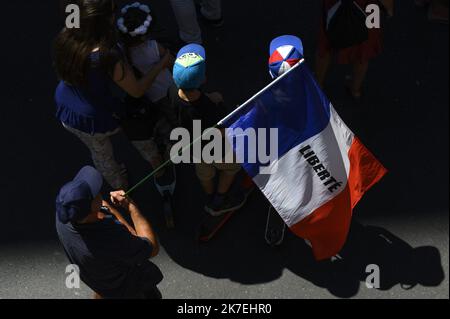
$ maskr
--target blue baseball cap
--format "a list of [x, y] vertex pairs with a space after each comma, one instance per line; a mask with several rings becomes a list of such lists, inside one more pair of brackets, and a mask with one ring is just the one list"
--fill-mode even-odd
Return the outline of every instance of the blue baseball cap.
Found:
[[65, 224], [72, 222], [79, 221], [87, 217], [91, 212], [91, 207], [93, 199], [99, 195], [103, 185], [103, 177], [96, 169], [90, 166], [83, 167], [73, 180], [62, 187], [56, 199], [56, 206], [57, 216], [60, 221]]
[[174, 81], [178, 88], [183, 89], [198, 89], [205, 82], [206, 76], [206, 54], [205, 50], [201, 45], [195, 44], [189, 44], [184, 47], [178, 52], [176, 61], [175, 62], [173, 70], [173, 75]]
[[269, 54], [270, 52], [269, 67], [270, 73], [273, 78], [275, 78], [283, 74], [289, 70], [301, 60], [304, 56], [304, 50], [303, 45], [301, 39], [295, 36], [291, 35], [284, 35], [274, 39], [270, 45]]

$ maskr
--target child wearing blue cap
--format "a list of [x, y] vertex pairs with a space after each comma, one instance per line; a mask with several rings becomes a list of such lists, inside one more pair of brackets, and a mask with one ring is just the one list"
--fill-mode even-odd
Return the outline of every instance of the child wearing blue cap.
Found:
[[[212, 127], [216, 127], [217, 123], [224, 118], [227, 114], [222, 95], [218, 92], [212, 93], [205, 93], [201, 90], [201, 86], [206, 82], [206, 55], [205, 50], [202, 46], [195, 44], [191, 44], [182, 48], [177, 56], [173, 71], [174, 80], [179, 90], [178, 91], [177, 101], [180, 112], [180, 117], [181, 125], [186, 128], [191, 129], [194, 120], [200, 120], [204, 130]], [[207, 164], [203, 162], [196, 165], [196, 173], [207, 196], [205, 210], [213, 216], [219, 216], [239, 208], [245, 204], [246, 198], [244, 194], [231, 192], [230, 190], [237, 174], [242, 169], [239, 163], [217, 163]], [[215, 184], [215, 176], [219, 172], [218, 185]]]

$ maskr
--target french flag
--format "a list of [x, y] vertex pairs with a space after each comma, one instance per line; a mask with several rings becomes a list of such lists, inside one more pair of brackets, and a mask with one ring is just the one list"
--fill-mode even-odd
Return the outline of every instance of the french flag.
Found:
[[[227, 138], [244, 168], [293, 232], [311, 243], [314, 255], [317, 260], [329, 259], [339, 253], [345, 243], [349, 230], [353, 209], [365, 193], [387, 173], [383, 166], [344, 123], [318, 85], [305, 63], [299, 63], [223, 120], [220, 125], [234, 130], [227, 130]], [[258, 160], [249, 161], [249, 152], [255, 152], [245, 143], [237, 143], [236, 128], [244, 129], [253, 128], [261, 135], [265, 128], [268, 133], [272, 127], [277, 129], [278, 154], [269, 163], [262, 163]], [[273, 137], [265, 133], [268, 145]]]

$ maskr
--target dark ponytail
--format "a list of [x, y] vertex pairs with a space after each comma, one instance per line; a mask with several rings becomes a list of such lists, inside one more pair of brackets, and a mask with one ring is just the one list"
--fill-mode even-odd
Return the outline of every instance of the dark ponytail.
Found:
[[77, 3], [80, 9], [80, 29], [75, 28], [71, 29], [64, 28], [55, 39], [53, 48], [54, 64], [58, 77], [62, 80], [71, 85], [80, 86], [86, 83], [87, 74], [90, 64], [90, 55], [95, 48], [99, 48], [100, 56], [99, 64], [108, 71], [112, 73], [117, 57], [112, 53], [117, 44], [117, 38], [114, 24], [115, 4], [113, 0], [78, 0]]

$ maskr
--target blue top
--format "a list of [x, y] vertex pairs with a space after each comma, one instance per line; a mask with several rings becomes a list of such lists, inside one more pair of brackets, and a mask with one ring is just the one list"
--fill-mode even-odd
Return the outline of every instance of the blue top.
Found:
[[87, 85], [82, 87], [74, 86], [61, 81], [57, 87], [55, 94], [55, 99], [57, 107], [57, 111], [56, 116], [61, 122], [70, 127], [89, 134], [104, 133], [116, 130], [119, 126], [119, 122], [113, 115], [120, 113], [121, 104], [119, 99], [113, 96], [112, 88], [114, 83], [105, 69], [100, 67], [99, 63], [100, 59], [100, 53], [96, 52], [90, 55], [91, 65], [87, 75]]

